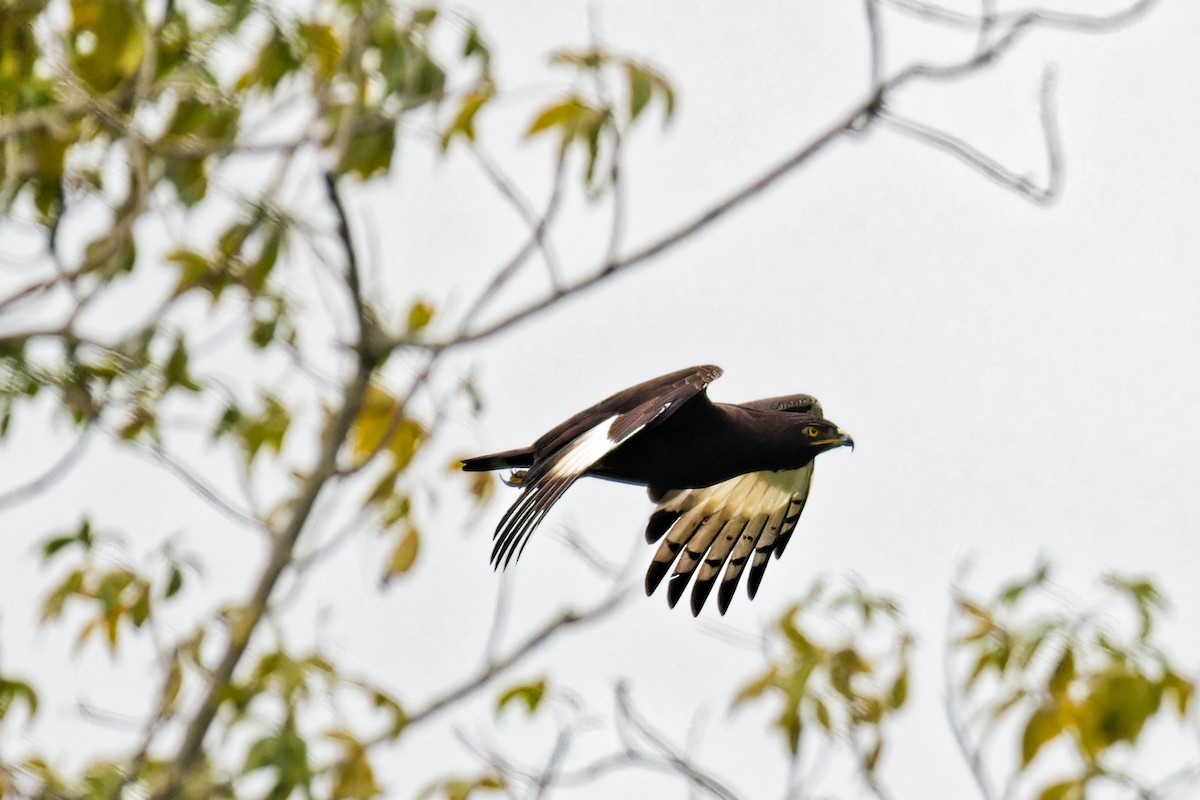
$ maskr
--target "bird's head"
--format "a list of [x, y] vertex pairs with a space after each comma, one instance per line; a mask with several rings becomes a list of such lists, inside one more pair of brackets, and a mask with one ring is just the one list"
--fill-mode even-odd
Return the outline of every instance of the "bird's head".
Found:
[[802, 439], [810, 449], [821, 452], [843, 446], [849, 446], [853, 451], [854, 441], [844, 430], [828, 420], [815, 416], [805, 416], [801, 422], [800, 431]]

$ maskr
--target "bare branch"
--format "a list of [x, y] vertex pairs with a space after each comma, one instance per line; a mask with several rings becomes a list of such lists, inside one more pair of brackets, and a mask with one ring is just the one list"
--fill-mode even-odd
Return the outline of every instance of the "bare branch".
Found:
[[879, 13], [879, 0], [864, 0], [869, 39], [870, 73], [870, 86], [874, 89], [878, 89], [883, 84], [883, 33]]
[[19, 504], [41, 493], [66, 476], [82, 457], [88, 445], [91, 428], [85, 428], [67, 451], [50, 467], [42, 474], [25, 483], [0, 493], [0, 509]]
[[961, 595], [961, 584], [970, 565], [965, 561], [958, 566], [952, 584], [952, 602], [947, 613], [943, 646], [944, 698], [943, 704], [949, 725], [961, 754], [969, 767], [977, 787], [983, 800], [997, 800], [997, 796], [987, 775], [979, 749], [972, 744], [969, 732], [959, 714], [953, 657], [955, 603]]
[[554, 780], [569, 749], [572, 738], [572, 732], [569, 727], [562, 730], [556, 740], [555, 745], [549, 758], [538, 776], [532, 796], [533, 800], [539, 800], [546, 795], [547, 791], [553, 784]]
[[[497, 659], [490, 659], [484, 667], [461, 683], [406, 717], [406, 729], [424, 721], [487, 685], [492, 679], [529, 656], [562, 630], [600, 619], [618, 607], [630, 596], [622, 591], [615, 591], [597, 604], [581, 611], [566, 611], [551, 620], [514, 647], [507, 655]], [[368, 742], [368, 747], [390, 740], [392, 736], [384, 735]]]
[[879, 117], [896, 131], [924, 144], [953, 156], [989, 179], [1034, 203], [1041, 205], [1051, 205], [1058, 197], [1063, 187], [1063, 149], [1054, 105], [1055, 73], [1052, 67], [1047, 67], [1043, 74], [1041, 94], [1041, 119], [1048, 164], [1048, 173], [1045, 186], [1040, 186], [1027, 176], [1017, 174], [964, 140], [944, 131], [898, 114], [886, 108], [879, 109]]
[[[475, 143], [470, 150], [495, 187], [513, 206], [529, 227], [533, 235], [531, 243], [536, 245], [544, 258], [552, 287], [556, 290], [561, 289], [563, 273], [561, 263], [546, 236], [549, 225], [557, 212], [561, 198], [565, 165], [561, 160], [556, 169], [546, 210], [539, 216], [530, 203], [520, 192], [515, 183], [505, 175], [498, 165], [483, 149], [479, 143]], [[468, 313], [467, 320], [474, 315]]]
[[736, 800], [737, 794], [711, 776], [699, 769], [668, 743], [662, 735], [652, 729], [647, 722], [638, 715], [632, 704], [627, 685], [619, 682], [615, 690], [618, 714], [618, 720], [626, 722], [661, 755], [663, 761], [668, 764], [691, 781], [693, 785], [711, 795], [726, 800]]
[[456, 338], [460, 339], [466, 335], [473, 321], [478, 317], [504, 286], [528, 260], [536, 248], [540, 248], [550, 273], [554, 295], [564, 291], [561, 282], [561, 269], [546, 240], [546, 232], [556, 216], [561, 205], [564, 186], [565, 162], [560, 160], [556, 169], [550, 197], [541, 216], [534, 221], [529, 239], [494, 275], [463, 316]]
[[[876, 89], [852, 109], [792, 154], [690, 220], [652, 242], [622, 258], [608, 260], [583, 278], [524, 306], [481, 328], [442, 341], [424, 342], [405, 336], [389, 339], [387, 348], [416, 347], [437, 352], [486, 339], [530, 318], [569, 297], [585, 291], [617, 274], [646, 262], [702, 232], [730, 212], [737, 209], [810, 160], [846, 133], [865, 130], [883, 107], [887, 97], [904, 86], [921, 80], [946, 81], [982, 70], [995, 63], [1035, 28], [1050, 27], [1086, 33], [1108, 32], [1128, 25], [1143, 16], [1158, 0], [1140, 0], [1126, 10], [1107, 15], [1068, 15], [1039, 10], [1001, 16], [1006, 26], [1005, 32], [967, 58], [946, 64], [916, 63], [881, 81]], [[1050, 147], [1052, 167], [1058, 162], [1057, 128], [1048, 104], [1043, 106], [1043, 124]], [[974, 149], [947, 141], [942, 147], [952, 152], [969, 153]], [[978, 16], [964, 15], [976, 30], [982, 24]], [[1053, 80], [1043, 86], [1047, 94], [1052, 88]], [[989, 160], [984, 157], [971, 159], [981, 164]], [[909, 0], [887, 0], [895, 5]], [[1058, 186], [1052, 173], [1051, 186]]]
[[194, 715], [187, 724], [182, 741], [171, 763], [169, 782], [155, 797], [164, 800], [177, 797], [185, 773], [199, 754], [206, 734], [216, 714], [223, 692], [249, 643], [251, 636], [266, 612], [270, 596], [279, 578], [290, 562], [294, 548], [321, 491], [336, 471], [336, 455], [362, 405], [369, 382], [371, 369], [361, 364], [345, 388], [342, 408], [325, 433], [317, 461], [293, 502], [292, 512], [286, 525], [276, 536], [266, 564], [253, 593], [245, 606], [236, 626], [231, 626], [228, 645], [209, 679], [209, 684]]
[[1065, 30], [1093, 33], [1108, 32], [1128, 26], [1145, 16], [1160, 0], [1141, 0], [1126, 8], [1106, 15], [1076, 14], [1037, 8], [1017, 9], [1002, 13], [996, 13], [993, 0], [984, 0], [982, 13], [978, 15], [961, 12], [921, 0], [881, 0], [894, 8], [917, 17], [941, 24], [968, 29], [977, 29], [985, 24], [989, 27], [1012, 25], [1024, 19], [1031, 19], [1038, 25]]
[[348, 219], [343, 201], [337, 187], [337, 180], [331, 171], [326, 171], [323, 176], [327, 197], [336, 214], [336, 233], [342, 245], [346, 261], [345, 281], [351, 297], [357, 330], [356, 349], [359, 355], [360, 363], [371, 364], [377, 359], [371, 353], [370, 330], [370, 323], [363, 300], [359, 264], [355, 245], [350, 233]]
[[599, 604], [583, 611], [570, 611], [564, 612], [527, 638], [505, 657], [491, 661], [485, 668], [470, 679], [409, 716], [406, 723], [410, 726], [437, 713], [449, 705], [472, 693], [486, 684], [494, 677], [525, 658], [544, 644], [561, 630], [599, 619], [612, 611], [628, 598], [628, 594], [619, 591], [611, 594]]
[[[156, 462], [181, 481], [187, 488], [217, 511], [232, 521], [240, 525], [261, 530], [267, 530], [265, 523], [257, 515], [239, 508], [230, 501], [221, 496], [219, 492], [191, 472], [188, 468], [168, 454], [159, 446], [139, 442], [135, 444], [134, 451]], [[118, 432], [106, 427], [106, 432], [116, 440], [121, 441]]]

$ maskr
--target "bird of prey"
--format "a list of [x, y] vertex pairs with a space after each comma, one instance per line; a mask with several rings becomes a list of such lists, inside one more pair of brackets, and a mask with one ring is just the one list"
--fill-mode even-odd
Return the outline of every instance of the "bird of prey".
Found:
[[464, 471], [515, 470], [506, 482], [522, 491], [495, 529], [492, 566], [505, 566], [522, 551], [530, 536], [554, 504], [578, 478], [589, 476], [646, 486], [657, 508], [651, 515], [645, 533], [648, 544], [662, 539], [645, 578], [646, 593], [651, 594], [675, 565], [667, 589], [668, 602], [673, 608], [698, 570], [691, 596], [691, 612], [698, 615], [723, 569], [717, 607], [723, 615], [749, 562], [748, 592], [751, 600], [756, 594], [770, 555], [781, 556], [807, 500], [816, 455], [854, 442], [848, 434], [826, 419], [816, 398], [803, 394], [770, 398], [737, 405], [710, 402], [706, 389], [723, 371], [714, 365], [703, 365], [677, 371], [628, 388], [575, 415], [539, 438], [532, 446], [464, 460]]

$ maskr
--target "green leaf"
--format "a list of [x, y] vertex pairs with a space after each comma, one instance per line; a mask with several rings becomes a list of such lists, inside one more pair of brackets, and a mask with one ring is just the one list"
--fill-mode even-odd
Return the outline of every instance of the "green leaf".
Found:
[[1164, 694], [1174, 694], [1177, 712], [1181, 718], [1186, 717], [1191, 700], [1195, 692], [1195, 685], [1193, 681], [1186, 679], [1167, 668], [1164, 674], [1161, 683]]
[[737, 693], [732, 701], [732, 705], [736, 706], [760, 696], [775, 684], [778, 673], [778, 666], [772, 665], [758, 677], [743, 686]]
[[264, 397], [264, 409], [256, 418], [242, 415], [239, 421], [238, 428], [247, 462], [251, 462], [264, 446], [277, 454], [280, 452], [291, 420], [288, 410], [272, 394]]
[[474, 122], [476, 116], [493, 94], [492, 88], [489, 84], [484, 90], [470, 92], [465, 95], [460, 105], [459, 110], [452, 121], [443, 131], [440, 138], [440, 146], [443, 151], [447, 149], [454, 138], [459, 137], [471, 142], [475, 142], [476, 134]]
[[519, 702], [524, 705], [528, 714], [532, 715], [538, 708], [544, 696], [547, 684], [546, 679], [542, 678], [532, 682], [511, 687], [502, 693], [496, 701], [496, 714], [499, 715], [511, 702]]
[[298, 69], [302, 63], [293, 52], [282, 31], [277, 26], [272, 29], [272, 34], [260, 51], [255, 65], [238, 82], [239, 88], [258, 86], [272, 91], [285, 77]]
[[905, 704], [908, 694], [908, 673], [907, 669], [902, 669], [890, 687], [888, 694], [888, 702], [891, 709], [900, 709]]
[[1029, 590], [1043, 586], [1050, 578], [1050, 568], [1048, 563], [1044, 561], [1039, 561], [1032, 574], [1028, 577], [1009, 584], [1000, 591], [996, 601], [1002, 605], [1013, 605]]
[[629, 122], [636, 120], [651, 99], [653, 85], [649, 74], [637, 64], [631, 61], [626, 63], [626, 68], [629, 86]]
[[193, 392], [199, 392], [201, 388], [194, 380], [189, 373], [188, 367], [189, 359], [187, 348], [182, 336], [177, 335], [172, 352], [163, 368], [167, 389], [178, 386]]
[[364, 180], [390, 169], [396, 142], [394, 121], [378, 115], [373, 115], [357, 122], [356, 126], [357, 132], [351, 136], [339, 160], [337, 170], [338, 174], [352, 173]]
[[332, 27], [326, 24], [311, 23], [300, 26], [297, 33], [312, 61], [316, 75], [327, 81], [334, 76], [340, 63], [342, 46]]
[[1088, 694], [1077, 710], [1077, 718], [1082, 742], [1088, 753], [1094, 756], [1119, 740], [1134, 744], [1148, 718], [1158, 710], [1163, 690], [1161, 685], [1153, 683], [1144, 675], [1118, 668], [1097, 675], [1092, 679]]
[[136, 260], [136, 246], [128, 231], [119, 236], [106, 235], [90, 243], [85, 250], [83, 263], [81, 270], [87, 272], [95, 271], [104, 278], [111, 278], [122, 273], [127, 273], [132, 270]]
[[43, 623], [60, 615], [67, 599], [79, 591], [83, 584], [85, 574], [82, 569], [77, 569], [68, 574], [47, 596], [43, 602], [40, 619]]
[[183, 585], [183, 576], [182, 571], [177, 564], [172, 564], [170, 570], [167, 584], [164, 594], [164, 598], [170, 598], [177, 594], [181, 589]]
[[38, 713], [38, 697], [36, 692], [30, 684], [20, 680], [4, 678], [0, 675], [0, 721], [2, 721], [19, 700], [25, 705], [28, 717], [32, 718]]
[[1026, 724], [1022, 737], [1022, 767], [1028, 766], [1044, 745], [1059, 735], [1063, 729], [1063, 719], [1057, 706], [1053, 704], [1046, 704], [1034, 710]]
[[479, 58], [483, 65], [484, 71], [486, 75], [490, 67], [490, 51], [480, 35], [477, 27], [473, 24], [469, 24], [467, 30], [467, 34], [464, 40], [464, 45], [462, 51], [463, 58], [469, 58], [473, 56]]
[[115, 0], [71, 0], [72, 23], [69, 37], [70, 51], [75, 73], [97, 93], [107, 93], [135, 74], [143, 54], [142, 38], [133, 14], [134, 5]]
[[89, 519], [85, 517], [82, 521], [78, 530], [74, 533], [50, 538], [42, 546], [43, 559], [47, 560], [66, 547], [73, 544], [78, 544], [85, 553], [90, 551], [94, 541], [94, 537]]
[[178, 295], [197, 285], [201, 284], [210, 274], [212, 268], [208, 259], [196, 252], [187, 250], [175, 250], [165, 255], [165, 260], [178, 265], [180, 269], [180, 275], [174, 293]]

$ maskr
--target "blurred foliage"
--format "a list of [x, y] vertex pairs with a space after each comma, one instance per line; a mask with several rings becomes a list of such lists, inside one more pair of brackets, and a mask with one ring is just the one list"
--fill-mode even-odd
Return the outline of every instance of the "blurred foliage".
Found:
[[168, 551], [155, 561], [161, 579], [153, 580], [127, 565], [113, 565], [111, 555], [96, 556], [97, 542], [104, 540], [93, 532], [90, 521], [85, 518], [75, 532], [50, 537], [41, 547], [44, 563], [57, 563], [76, 552], [82, 557], [82, 563], [76, 562], [50, 590], [41, 604], [41, 619], [43, 623], [59, 619], [74, 604], [88, 607], [90, 615], [76, 635], [77, 649], [93, 635], [102, 636], [111, 654], [116, 655], [123, 623], [137, 630], [149, 623], [159, 604], [175, 596], [183, 588], [186, 564]]
[[[1184, 668], [1172, 661], [1152, 635], [1166, 605], [1156, 586], [1150, 580], [1109, 575], [1104, 581], [1106, 592], [1094, 608], [1077, 609], [1055, 589], [1048, 564], [1040, 564], [1029, 576], [1003, 587], [989, 603], [960, 594], [955, 604], [953, 656], [964, 668], [958, 688], [959, 700], [971, 710], [966, 719], [981, 718], [977, 739], [981, 743], [998, 724], [1015, 718], [1020, 727], [1017, 774], [1031, 773], [1041, 753], [1052, 749], [1074, 761], [1073, 774], [1040, 788], [1038, 800], [1058, 800], [1086, 796], [1088, 787], [1106, 782], [1124, 786], [1139, 785], [1125, 767], [1151, 721], [1186, 720], [1193, 703], [1195, 680]], [[1152, 787], [1142, 786], [1142, 796], [1156, 796]]]
[[502, 692], [496, 701], [496, 710], [497, 716], [510, 704], [517, 703], [523, 706], [528, 714], [535, 713], [543, 701], [547, 688], [547, 679], [543, 677], [533, 681], [512, 686]]
[[[299, 5], [233, 0], [149, 3], [144, 0], [75, 0], [62, 4], [0, 1], [0, 237], [35, 234], [42, 251], [19, 274], [0, 283], [0, 314], [17, 313], [39, 324], [0, 335], [0, 437], [9, 436], [26, 408], [48, 397], [80, 436], [95, 428], [119, 445], [168, 457], [182, 420], [237, 459], [245, 483], [267, 469], [295, 484], [297, 494], [266, 511], [226, 507], [227, 516], [250, 519], [277, 541], [308, 480], [326, 480], [288, 463], [330, 431], [341, 400], [357, 408], [344, 443], [335, 441], [330, 477], [361, 477], [361, 518], [385, 539], [379, 571], [383, 585], [418, 566], [422, 529], [414, 509], [428, 492], [412, 469], [434, 432], [430, 414], [389, 389], [383, 366], [397, 349], [422, 342], [437, 318], [436, 305], [414, 293], [398, 315], [357, 285], [352, 241], [338, 189], [390, 173], [400, 147], [433, 145], [433, 155], [476, 145], [490, 104], [504, 93], [492, 72], [491, 46], [483, 32], [457, 11], [368, 0], [325, 0]], [[246, 742], [238, 754], [200, 752], [185, 770], [147, 749], [126, 762], [99, 762], [70, 777], [36, 756], [0, 765], [3, 794], [37, 797], [236, 796], [245, 780], [269, 784], [266, 797], [373, 797], [381, 794], [371, 751], [402, 734], [407, 718], [386, 691], [345, 678], [336, 664], [320, 656], [295, 657], [279, 646], [263, 652], [257, 623], [269, 611], [264, 601], [228, 606], [172, 643], [163, 638], [162, 608], [190, 585], [194, 567], [161, 548], [146, 571], [129, 563], [123, 533], [98, 535], [86, 516], [76, 529], [47, 537], [40, 552], [51, 576], [40, 609], [42, 623], [71, 626], [79, 646], [98, 639], [115, 658], [133, 634], [153, 638], [163, 670], [149, 737], [163, 727], [184, 725], [226, 648], [247, 648], [247, 657], [214, 698], [222, 741]], [[561, 142], [552, 165], [579, 149], [592, 196], [603, 189], [599, 160], [614, 159], [622, 136], [657, 96], [669, 117], [675, 97], [663, 75], [635, 59], [595, 49], [552, 59], [589, 80], [592, 90], [570, 94], [586, 112], [566, 116], [559, 88], [531, 107], [530, 133], [555, 130]], [[357, 353], [370, 372], [362, 398], [341, 397], [305, 359], [330, 343], [312, 324], [313, 302], [338, 303], [309, 271], [313, 257], [348, 291], [363, 339]], [[383, 726], [367, 737], [342, 721], [313, 729], [323, 704], [350, 692], [376, 711]], [[36, 714], [38, 695], [30, 683], [0, 674], [0, 722], [16, 707]], [[324, 207], [315, 215], [284, 188], [289, 179], [311, 181], [311, 163], [326, 165]], [[500, 777], [446, 780], [429, 791], [452, 799], [504, 786]], [[282, 357], [316, 381], [315, 399], [305, 405], [285, 379], [272, 381]], [[133, 289], [140, 303], [107, 319], [93, 310]], [[487, 502], [495, 487], [485, 474], [464, 479], [477, 507]], [[325, 263], [331, 212], [345, 264]], [[541, 690], [531, 683], [504, 699], [537, 708]], [[455, 390], [478, 411], [479, 395], [466, 379]], [[300, 572], [325, 554], [321, 546], [293, 566]], [[324, 416], [325, 430], [310, 425], [312, 407]], [[208, 320], [232, 320], [227, 330], [209, 330]], [[174, 470], [202, 487], [180, 464]]]
[[[164, 457], [172, 435], [189, 426], [226, 451], [245, 482], [272, 467], [294, 491], [269, 511], [225, 509], [231, 517], [249, 517], [270, 544], [284, 540], [287, 515], [315, 499], [322, 482], [355, 478], [353, 529], [374, 528], [384, 539], [378, 571], [384, 585], [418, 568], [422, 545], [418, 468], [442, 410], [418, 409], [410, 392], [395, 392], [385, 370], [428, 343], [443, 319], [417, 283], [395, 308], [358, 287], [344, 218], [340, 260], [327, 257], [331, 222], [344, 214], [336, 191], [393, 173], [397, 151], [420, 143], [441, 158], [476, 146], [485, 136], [489, 107], [507, 94], [492, 70], [492, 43], [472, 21], [447, 8], [397, 5], [381, 0], [318, 0], [307, 5], [234, 0], [69, 0], [0, 0], [0, 240], [34, 231], [37, 255], [0, 283], [0, 313], [34, 326], [0, 333], [0, 439], [49, 396], [65, 428], [106, 433], [119, 446]], [[172, 601], [198, 583], [192, 563], [161, 547], [148, 570], [131, 563], [121, 534], [98, 533], [86, 515], [74, 529], [46, 537], [39, 551], [50, 581], [39, 608], [43, 624], [69, 626], [80, 646], [98, 640], [115, 659], [138, 637], [153, 645], [161, 680], [147, 683], [150, 710], [144, 747], [65, 771], [57, 760], [0, 747], [0, 796], [39, 798], [374, 798], [389, 792], [377, 776], [381, 748], [407, 734], [412, 719], [391, 692], [347, 674], [328, 653], [295, 653], [262, 630], [271, 593], [183, 629], [167, 616]], [[1113, 632], [1097, 618], [1055, 606], [1044, 569], [986, 602], [958, 598], [952, 656], [965, 664], [959, 698], [985, 713], [985, 728], [1016, 718], [1018, 770], [1024, 775], [1053, 747], [1070, 756], [1074, 772], [1039, 789], [1041, 800], [1076, 798], [1100, 781], [1130, 781], [1119, 762], [1152, 723], [1192, 712], [1195, 680], [1165, 655], [1153, 637], [1164, 603], [1150, 581], [1113, 577], [1107, 589], [1132, 615], [1129, 631]], [[740, 690], [734, 702], [771, 704], [785, 749], [795, 755], [807, 739], [849, 743], [862, 772], [874, 778], [893, 718], [908, 704], [913, 641], [896, 603], [855, 585], [835, 593], [821, 584], [779, 618], [766, 668]], [[665, 75], [642, 60], [593, 45], [554, 53], [549, 66], [571, 82], [537, 99], [515, 137], [549, 143], [550, 167], [580, 171], [586, 196], [601, 198], [619, 177], [623, 140], [647, 116], [675, 114], [676, 95]], [[182, 767], [165, 757], [160, 732], [177, 737], [230, 652], [244, 657], [217, 688], [207, 745]], [[34, 677], [8, 675], [0, 661], [0, 736], [40, 714]], [[418, 796], [454, 800], [510, 790], [507, 776], [491, 772], [430, 783]], [[494, 701], [497, 716], [512, 704], [534, 713], [545, 704], [548, 677], [509, 686]], [[329, 170], [325, 200], [314, 215], [293, 184], [313, 182], [313, 163]], [[476, 507], [489, 502], [496, 482], [480, 472], [458, 477]], [[306, 457], [335, 432], [332, 465], [291, 466], [292, 449]], [[98, 326], [88, 316], [132, 287], [140, 298]], [[366, 368], [358, 404], [339, 394], [348, 365]], [[278, 374], [306, 376], [316, 388], [300, 400]], [[297, 577], [324, 552], [314, 554], [274, 566]], [[453, 394], [477, 412], [482, 400], [466, 379]], [[312, 307], [333, 306], [337, 324], [314, 325]], [[305, 355], [333, 352], [330, 369], [311, 369]], [[355, 412], [347, 429], [334, 426], [340, 400]], [[345, 331], [353, 327], [364, 339], [348, 347]]]
[[773, 699], [781, 706], [776, 723], [791, 755], [798, 754], [805, 735], [850, 742], [864, 771], [874, 772], [885, 744], [885, 725], [907, 703], [912, 635], [906, 628], [900, 608], [893, 599], [870, 593], [857, 583], [835, 592], [818, 580], [805, 597], [782, 614], [770, 642], [777, 653], [764, 672], [741, 688], [733, 704]]

